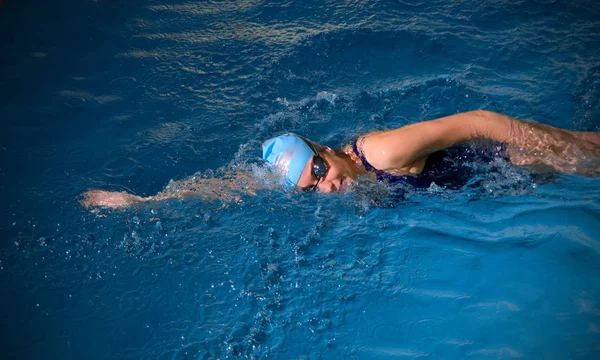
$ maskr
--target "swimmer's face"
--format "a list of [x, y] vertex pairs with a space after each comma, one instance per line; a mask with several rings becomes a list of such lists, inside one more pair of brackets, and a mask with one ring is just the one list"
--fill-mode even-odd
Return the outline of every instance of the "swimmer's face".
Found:
[[345, 188], [356, 176], [351, 165], [347, 159], [335, 153], [335, 151], [328, 147], [323, 147], [318, 151], [318, 155], [323, 161], [327, 169], [324, 176], [320, 180], [315, 172], [315, 157], [311, 158], [304, 168], [297, 185], [300, 190], [310, 190], [314, 189], [323, 192], [344, 191]]

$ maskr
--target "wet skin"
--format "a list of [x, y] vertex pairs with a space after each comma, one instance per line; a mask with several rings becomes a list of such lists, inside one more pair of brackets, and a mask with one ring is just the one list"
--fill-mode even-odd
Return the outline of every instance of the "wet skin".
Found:
[[[423, 169], [428, 155], [456, 144], [475, 139], [487, 139], [506, 144], [509, 160], [515, 165], [532, 167], [544, 164], [555, 170], [589, 176], [600, 176], [600, 133], [570, 131], [542, 124], [518, 120], [505, 115], [483, 110], [476, 110], [433, 120], [407, 125], [397, 129], [371, 132], [359, 138], [362, 154], [374, 168], [398, 175], [418, 175]], [[143, 202], [196, 196], [209, 199], [216, 198], [237, 201], [240, 189], [253, 196], [259, 185], [253, 182], [249, 175], [239, 173], [236, 179], [226, 180], [216, 178], [184, 180], [178, 183], [186, 183], [182, 188], [194, 190], [182, 190], [178, 187], [169, 187], [154, 196], [142, 197], [124, 192], [113, 192], [101, 190], [90, 190], [83, 194], [81, 204], [86, 207], [126, 208], [131, 205]], [[319, 147], [318, 152], [329, 168], [319, 182], [314, 173], [312, 158], [305, 166], [297, 185], [302, 190], [308, 190], [313, 187], [322, 192], [345, 191], [353, 180], [362, 175], [375, 179], [377, 175], [366, 171], [350, 144], [338, 152], [328, 147]], [[238, 186], [241, 178], [246, 185], [242, 190]]]
[[346, 146], [341, 152], [337, 152], [328, 147], [324, 147], [319, 150], [319, 154], [327, 164], [328, 170], [324, 177], [318, 182], [313, 170], [313, 158], [306, 164], [298, 182], [297, 187], [301, 190], [308, 190], [317, 185], [316, 190], [327, 193], [339, 191], [343, 191], [357, 176], [367, 174], [367, 172], [353, 152], [351, 147]]
[[[336, 151], [326, 146], [321, 148], [318, 153], [328, 165], [328, 170], [324, 177], [318, 182], [313, 170], [313, 158], [306, 164], [299, 180], [297, 184], [297, 188], [304, 191], [312, 191], [316, 184], [315, 190], [327, 193], [347, 190], [349, 185], [359, 176], [364, 175], [368, 176], [373, 179], [376, 179], [376, 174], [367, 171], [359, 158], [354, 152], [352, 145], [347, 145], [340, 151]], [[418, 175], [423, 169], [427, 156], [407, 166], [402, 168], [385, 170], [392, 174], [403, 175]]]
[[[537, 123], [518, 120], [505, 115], [483, 110], [478, 110], [408, 125], [397, 129], [372, 132], [359, 138], [362, 154], [373, 167], [397, 175], [417, 175], [422, 172], [428, 155], [457, 144], [476, 139], [487, 139], [506, 145], [508, 159], [515, 165], [535, 167], [542, 165], [555, 170], [589, 176], [600, 176], [600, 132], [576, 132]], [[345, 147], [341, 152], [335, 152], [329, 147], [320, 148], [319, 153], [330, 167], [328, 173], [318, 182], [312, 169], [313, 159], [306, 166], [296, 186], [304, 190], [316, 186], [317, 190], [324, 192], [343, 191], [345, 186], [358, 176], [367, 173], [350, 145]]]

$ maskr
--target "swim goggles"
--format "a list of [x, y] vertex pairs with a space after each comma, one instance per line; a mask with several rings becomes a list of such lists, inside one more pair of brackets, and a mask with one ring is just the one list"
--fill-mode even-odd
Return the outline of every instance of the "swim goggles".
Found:
[[329, 166], [325, 160], [319, 155], [317, 151], [312, 144], [312, 142], [302, 137], [299, 137], [307, 144], [314, 154], [313, 159], [312, 171], [317, 181], [316, 184], [309, 187], [304, 190], [314, 192], [317, 188], [317, 187], [320, 182], [325, 176], [329, 170]]

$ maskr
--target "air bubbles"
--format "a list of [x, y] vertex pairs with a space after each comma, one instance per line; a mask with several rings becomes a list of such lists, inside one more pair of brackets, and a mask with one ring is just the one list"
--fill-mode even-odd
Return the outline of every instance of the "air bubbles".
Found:
[[287, 107], [291, 104], [290, 103], [286, 98], [278, 98], [280, 97], [276, 98], [276, 101], [280, 103], [286, 107]]
[[323, 92], [319, 92], [316, 97], [317, 101], [325, 101], [333, 105], [337, 97], [337, 95], [336, 94], [325, 91], [321, 91]]
[[427, 191], [430, 193], [440, 193], [440, 192], [444, 191], [444, 188], [438, 185], [434, 182], [432, 182], [428, 188]]
[[44, 237], [40, 237], [38, 240], [38, 244], [43, 247], [47, 247], [48, 245], [46, 241], [46, 238]]
[[96, 280], [100, 280], [104, 278], [106, 274], [106, 272], [102, 271], [99, 271], [95, 272], [90, 275], [90, 279]]

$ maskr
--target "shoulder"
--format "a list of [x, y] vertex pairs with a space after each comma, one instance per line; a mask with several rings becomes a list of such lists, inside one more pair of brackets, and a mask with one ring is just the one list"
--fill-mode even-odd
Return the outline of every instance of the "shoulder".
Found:
[[356, 143], [357, 147], [364, 157], [374, 168], [382, 170], [393, 169], [399, 169], [409, 165], [410, 156], [408, 156], [409, 148], [406, 146], [409, 141], [408, 137], [403, 134], [402, 128], [397, 129], [371, 132], [358, 138]]

